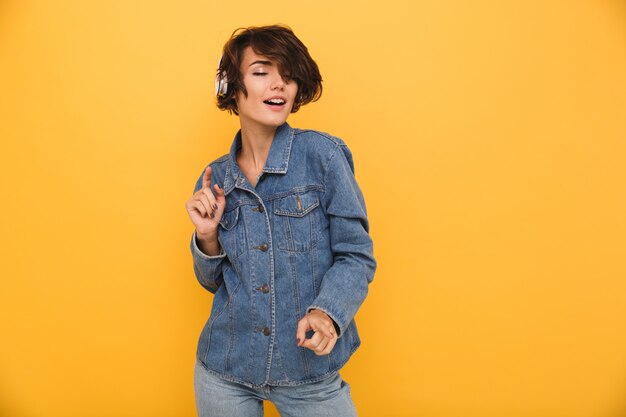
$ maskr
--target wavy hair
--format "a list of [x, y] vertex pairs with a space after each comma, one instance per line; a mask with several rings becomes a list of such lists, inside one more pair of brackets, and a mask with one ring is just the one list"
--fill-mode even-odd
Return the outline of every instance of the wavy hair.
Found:
[[240, 28], [235, 30], [223, 48], [223, 53], [218, 72], [225, 74], [228, 81], [228, 88], [226, 94], [217, 98], [217, 107], [239, 115], [235, 98], [240, 90], [247, 98], [247, 93], [240, 70], [240, 66], [245, 48], [250, 46], [255, 53], [265, 56], [276, 61], [280, 73], [283, 78], [296, 81], [298, 85], [298, 93], [291, 112], [296, 113], [301, 106], [319, 99], [322, 93], [322, 78], [317, 65], [310, 55], [305, 45], [299, 40], [287, 25], [272, 25], [268, 26]]

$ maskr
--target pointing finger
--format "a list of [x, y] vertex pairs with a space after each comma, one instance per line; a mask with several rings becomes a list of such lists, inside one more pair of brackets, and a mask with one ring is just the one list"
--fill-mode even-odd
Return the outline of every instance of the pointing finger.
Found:
[[212, 209], [213, 210], [217, 209], [217, 205], [215, 199], [215, 198], [208, 188], [204, 188], [201, 190], [203, 193], [203, 194], [208, 200]]
[[209, 167], [207, 167], [204, 173], [202, 185], [203, 189], [205, 187], [210, 187], [211, 169], [210, 165]]

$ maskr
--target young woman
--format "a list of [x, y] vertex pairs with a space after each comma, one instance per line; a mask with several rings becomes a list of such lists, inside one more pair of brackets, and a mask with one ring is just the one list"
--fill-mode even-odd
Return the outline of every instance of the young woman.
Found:
[[201, 285], [214, 295], [211, 314], [199, 338], [194, 376], [197, 409], [200, 416], [263, 416], [263, 400], [273, 401], [282, 416], [357, 416], [348, 385], [338, 372], [361, 343], [353, 317], [366, 297], [376, 266], [363, 195], [355, 179], [352, 154], [343, 140], [323, 132], [293, 128], [285, 120], [303, 105], [318, 99], [322, 91], [320, 72], [307, 49], [288, 27], [275, 25], [236, 30], [224, 47], [216, 79], [217, 104], [219, 108], [239, 115], [240, 126], [228, 153], [210, 163], [204, 170], [186, 207], [195, 228], [191, 241], [195, 274]]

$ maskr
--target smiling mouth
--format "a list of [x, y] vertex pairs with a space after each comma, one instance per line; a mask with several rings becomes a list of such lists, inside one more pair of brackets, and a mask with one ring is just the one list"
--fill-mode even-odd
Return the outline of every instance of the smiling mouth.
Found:
[[276, 106], [280, 106], [285, 104], [285, 100], [279, 99], [271, 99], [269, 100], [265, 100], [264, 103], [270, 105]]

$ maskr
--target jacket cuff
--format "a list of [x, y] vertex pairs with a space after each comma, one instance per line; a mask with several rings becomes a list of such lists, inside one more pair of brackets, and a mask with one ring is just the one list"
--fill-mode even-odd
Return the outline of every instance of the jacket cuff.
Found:
[[194, 230], [191, 243], [191, 247], [193, 255], [198, 257], [203, 260], [210, 261], [215, 260], [219, 260], [223, 259], [226, 255], [224, 249], [220, 246], [220, 254], [211, 256], [206, 254], [201, 251], [197, 244], [196, 230]]
[[338, 340], [343, 334], [343, 327], [340, 326], [339, 323], [335, 317], [335, 315], [324, 308], [319, 306], [314, 305], [307, 308], [307, 314], [309, 313], [313, 310], [319, 310], [323, 312], [329, 316], [333, 322], [333, 324], [337, 333]]
[[196, 237], [196, 233], [194, 230], [190, 244], [193, 259], [194, 271], [196, 277], [201, 285], [210, 292], [214, 294], [221, 284], [223, 279], [221, 269], [222, 262], [227, 257], [222, 247], [219, 255], [210, 256], [202, 252], [197, 245]]

